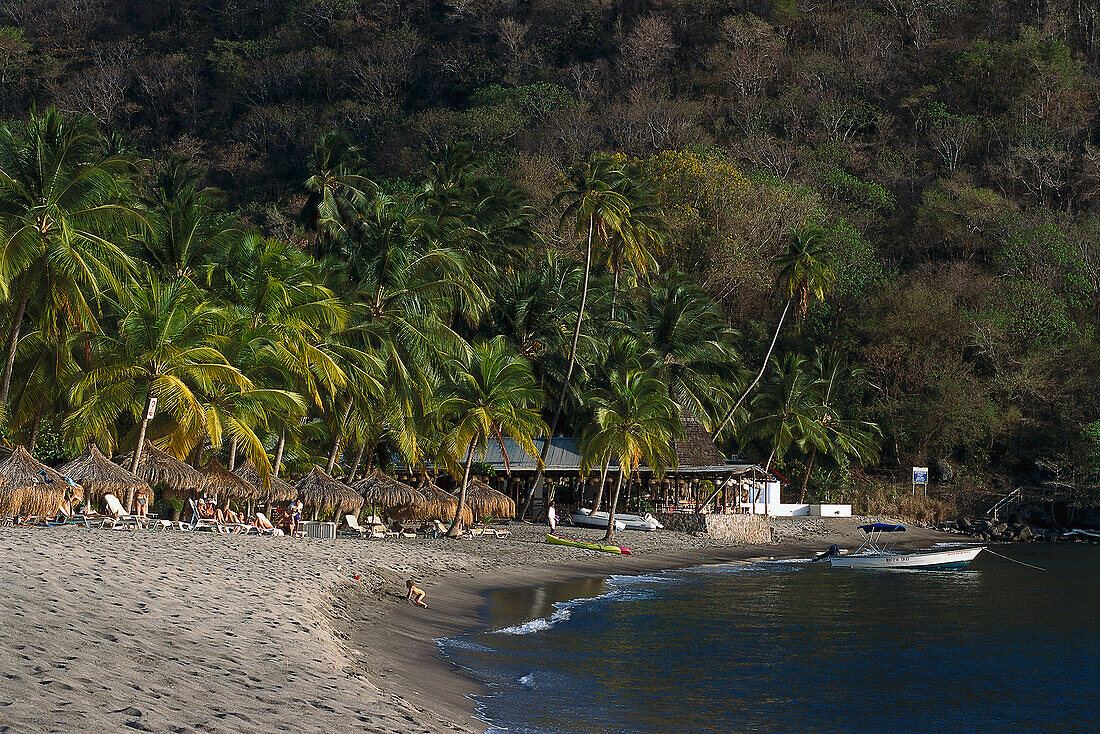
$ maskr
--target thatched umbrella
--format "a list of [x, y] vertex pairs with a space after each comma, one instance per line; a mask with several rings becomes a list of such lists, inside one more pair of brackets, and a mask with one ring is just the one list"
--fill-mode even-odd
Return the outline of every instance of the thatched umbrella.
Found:
[[[150, 442], [146, 441], [135, 473], [152, 486], [163, 485], [173, 492], [182, 495], [198, 495], [207, 489], [206, 477], [188, 464], [153, 446]], [[132, 460], [132, 452], [116, 458], [116, 463], [128, 468]]]
[[423, 494], [416, 489], [375, 469], [362, 479], [354, 484], [353, 488], [362, 495], [367, 505], [385, 509], [427, 504]]
[[201, 468], [200, 473], [205, 477], [207, 484], [207, 490], [225, 499], [233, 499], [243, 502], [247, 502], [257, 497], [257, 493], [253, 485], [247, 482], [240, 477], [226, 469], [217, 459], [211, 458], [205, 467]]
[[81, 485], [87, 496], [100, 501], [108, 493], [121, 497], [126, 497], [128, 493], [133, 493], [142, 488], [148, 489], [148, 484], [144, 479], [113, 463], [102, 453], [94, 443], [90, 443], [80, 456], [58, 468], [59, 473], [66, 476]]
[[[417, 489], [424, 494], [428, 501], [430, 518], [439, 519], [450, 524], [458, 507], [458, 501], [455, 496], [443, 490], [429, 481], [424, 483]], [[470, 506], [465, 504], [460, 515], [461, 522], [467, 526], [473, 524], [474, 518]]]
[[506, 495], [492, 488], [482, 480], [473, 477], [467, 489], [466, 502], [475, 516], [483, 518], [489, 517], [510, 518], [515, 516], [516, 509], [514, 501]]
[[311, 472], [297, 481], [294, 485], [305, 507], [313, 509], [313, 516], [316, 520], [324, 510], [332, 508], [338, 520], [342, 512], [358, 511], [363, 506], [363, 498], [346, 485], [333, 478], [316, 465]]
[[47, 516], [55, 512], [63, 500], [69, 485], [60, 473], [36, 460], [22, 445], [16, 447], [9, 457], [0, 464], [0, 515], [30, 515]]
[[299, 492], [289, 483], [275, 476], [270, 476], [268, 488], [264, 489], [262, 479], [260, 474], [250, 459], [246, 462], [235, 469], [234, 473], [252, 486], [256, 493], [256, 498], [261, 501], [268, 502], [285, 502], [296, 500]]

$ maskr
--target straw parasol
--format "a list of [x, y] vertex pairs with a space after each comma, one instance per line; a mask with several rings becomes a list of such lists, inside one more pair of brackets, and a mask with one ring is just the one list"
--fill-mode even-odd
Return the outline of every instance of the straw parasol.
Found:
[[311, 472], [300, 479], [294, 485], [304, 506], [313, 508], [313, 514], [315, 519], [324, 511], [330, 508], [334, 509], [334, 515], [338, 518], [342, 511], [357, 511], [363, 506], [363, 498], [346, 485], [333, 478], [316, 465]]
[[205, 466], [199, 472], [206, 478], [207, 490], [223, 498], [244, 501], [255, 499], [258, 495], [253, 485], [228, 470], [215, 458], [211, 458]]
[[476, 478], [472, 478], [467, 489], [466, 502], [475, 516], [483, 518], [488, 517], [511, 518], [515, 517], [516, 508], [515, 503], [510, 497], [492, 488], [485, 482]]
[[[140, 461], [135, 473], [152, 486], [163, 485], [175, 492], [197, 494], [207, 489], [206, 477], [188, 464], [155, 447], [147, 440], [143, 448]], [[132, 452], [116, 458], [116, 463], [128, 468], [132, 460]]]
[[385, 509], [417, 506], [427, 504], [427, 500], [422, 493], [414, 488], [387, 475], [376, 469], [354, 484], [353, 488], [361, 494], [368, 505]]
[[132, 493], [141, 488], [148, 488], [148, 484], [144, 479], [113, 463], [102, 453], [94, 443], [89, 443], [84, 452], [78, 457], [58, 468], [59, 473], [66, 476], [81, 485], [89, 498], [100, 500], [108, 493], [125, 498], [128, 492]]
[[[458, 501], [455, 496], [443, 490], [429, 481], [417, 488], [427, 498], [430, 518], [440, 519], [448, 523], [452, 521], [458, 506]], [[463, 507], [460, 517], [460, 521], [467, 526], [473, 524], [474, 520], [470, 506], [466, 503]]]
[[9, 457], [0, 464], [0, 515], [49, 515], [55, 512], [63, 500], [69, 485], [60, 473], [36, 460], [22, 445], [16, 447]]
[[264, 489], [261, 476], [250, 459], [233, 470], [236, 475], [253, 487], [257, 499], [266, 502], [287, 502], [298, 499], [298, 491], [289, 483], [275, 476], [270, 476], [268, 489]]

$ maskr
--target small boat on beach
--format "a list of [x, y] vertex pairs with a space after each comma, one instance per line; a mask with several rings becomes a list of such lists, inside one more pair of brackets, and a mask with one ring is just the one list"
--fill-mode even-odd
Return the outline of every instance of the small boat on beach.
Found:
[[[858, 526], [868, 536], [863, 545], [851, 554], [830, 553], [821, 555], [821, 560], [827, 559], [833, 568], [882, 569], [913, 569], [936, 570], [964, 568], [986, 547], [980, 546], [900, 553], [892, 550], [906, 530], [905, 526], [882, 523], [875, 523]], [[899, 534], [887, 543], [882, 540], [883, 534]]]
[[551, 544], [568, 546], [600, 551], [617, 554], [626, 555], [632, 555], [631, 551], [627, 548], [613, 545], [607, 545], [582, 541], [563, 537], [551, 534], [546, 534], [546, 542]]
[[[617, 530], [630, 530], [651, 531], [664, 528], [662, 524], [651, 514], [648, 513], [644, 516], [625, 514], [616, 514], [615, 525]], [[571, 521], [575, 526], [606, 529], [609, 521], [609, 512], [594, 512], [585, 508], [580, 508], [571, 517]]]

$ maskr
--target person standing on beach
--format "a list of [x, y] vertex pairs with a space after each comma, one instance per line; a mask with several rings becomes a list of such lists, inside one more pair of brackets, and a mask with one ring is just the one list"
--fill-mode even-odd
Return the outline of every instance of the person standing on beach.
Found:
[[553, 502], [551, 502], [548, 507], [547, 512], [547, 518], [551, 533], [556, 532], [557, 520], [557, 513]]
[[415, 585], [413, 580], [409, 579], [406, 584], [408, 589], [408, 592], [405, 598], [411, 601], [415, 604], [422, 607], [426, 608], [429, 606], [424, 602], [425, 592], [417, 587]]

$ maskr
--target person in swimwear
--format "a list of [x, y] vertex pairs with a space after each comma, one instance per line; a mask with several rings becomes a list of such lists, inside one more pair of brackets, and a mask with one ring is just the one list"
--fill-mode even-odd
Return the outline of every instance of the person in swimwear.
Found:
[[414, 585], [414, 581], [410, 578], [406, 583], [408, 590], [408, 592], [405, 598], [411, 601], [415, 604], [422, 607], [426, 608], [429, 606], [424, 602], [425, 592]]

